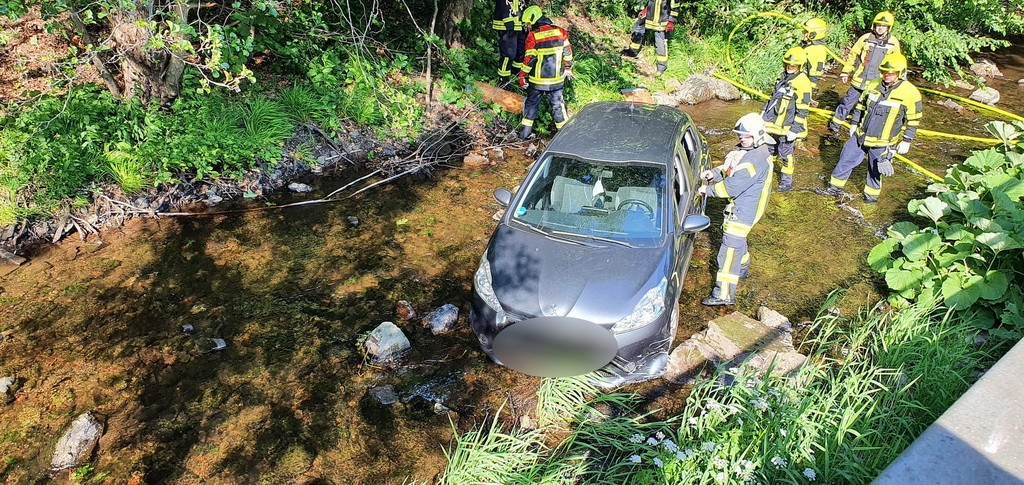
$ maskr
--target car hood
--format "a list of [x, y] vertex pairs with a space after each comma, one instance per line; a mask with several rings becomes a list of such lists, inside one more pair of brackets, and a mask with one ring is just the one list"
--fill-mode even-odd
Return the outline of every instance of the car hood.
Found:
[[586, 246], [552, 239], [531, 231], [501, 225], [497, 228], [488, 250], [494, 292], [505, 310], [515, 316], [526, 318], [545, 316], [565, 316], [584, 319], [596, 323], [610, 325], [629, 314], [647, 289], [657, 285], [663, 277], [667, 277], [670, 266], [668, 244], [653, 248], [632, 248], [597, 242], [601, 247]]

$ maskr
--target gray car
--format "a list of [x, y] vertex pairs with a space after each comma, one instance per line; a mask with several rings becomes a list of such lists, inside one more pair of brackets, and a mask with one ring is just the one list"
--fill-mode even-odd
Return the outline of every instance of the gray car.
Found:
[[587, 105], [564, 126], [534, 164], [515, 194], [505, 189], [495, 190], [495, 198], [507, 209], [492, 236], [476, 272], [470, 322], [482, 348], [497, 363], [492, 344], [499, 333], [520, 321], [544, 317], [568, 317], [589, 321], [613, 334], [617, 347], [613, 361], [599, 370], [601, 386], [610, 387], [657, 377], [664, 372], [678, 321], [678, 301], [693, 248], [694, 234], [710, 225], [697, 192], [700, 172], [708, 167], [707, 145], [687, 114], [669, 107], [621, 102], [600, 102]]

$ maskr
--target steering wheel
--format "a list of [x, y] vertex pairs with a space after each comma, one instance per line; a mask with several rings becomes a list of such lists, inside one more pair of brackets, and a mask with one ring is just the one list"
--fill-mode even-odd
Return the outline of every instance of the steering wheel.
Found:
[[653, 218], [654, 214], [654, 209], [644, 201], [639, 199], [632, 198], [630, 199], [626, 199], [619, 203], [617, 210], [629, 210], [633, 207], [639, 207], [649, 218]]

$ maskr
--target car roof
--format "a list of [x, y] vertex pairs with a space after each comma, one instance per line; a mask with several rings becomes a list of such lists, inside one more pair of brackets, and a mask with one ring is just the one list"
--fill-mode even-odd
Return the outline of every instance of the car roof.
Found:
[[596, 102], [583, 107], [555, 136], [547, 148], [547, 152], [569, 155], [596, 161], [615, 162], [640, 161], [667, 164], [671, 163], [675, 146], [683, 128], [691, 120], [687, 114], [675, 108], [651, 104], [624, 102]]

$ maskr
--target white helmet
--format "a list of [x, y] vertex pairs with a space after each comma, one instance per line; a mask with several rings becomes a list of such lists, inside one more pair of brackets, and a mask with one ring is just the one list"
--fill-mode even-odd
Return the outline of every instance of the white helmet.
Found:
[[759, 113], [749, 113], [740, 117], [732, 131], [738, 135], [742, 135], [754, 137], [754, 146], [758, 146], [766, 142], [771, 143], [774, 141], [765, 133], [765, 123]]

